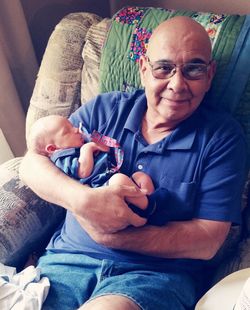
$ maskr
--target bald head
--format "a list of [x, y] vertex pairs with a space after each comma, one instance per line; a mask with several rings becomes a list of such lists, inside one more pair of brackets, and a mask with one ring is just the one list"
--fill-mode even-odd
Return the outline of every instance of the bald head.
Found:
[[155, 54], [156, 50], [160, 48], [171, 47], [178, 52], [178, 47], [185, 46], [190, 49], [192, 47], [198, 50], [201, 49], [204, 54], [205, 58], [211, 59], [211, 43], [208, 35], [206, 31], [203, 26], [189, 17], [183, 16], [177, 16], [167, 20], [163, 22], [154, 30], [149, 42], [147, 53], [149, 55]]

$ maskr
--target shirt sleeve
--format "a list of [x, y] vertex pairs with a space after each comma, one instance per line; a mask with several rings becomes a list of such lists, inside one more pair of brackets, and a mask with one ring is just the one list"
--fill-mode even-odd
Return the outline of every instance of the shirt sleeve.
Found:
[[246, 144], [243, 135], [233, 134], [224, 138], [219, 138], [215, 140], [209, 148], [209, 155], [207, 153], [205, 167], [201, 180], [197, 197], [196, 205], [195, 218], [199, 218], [211, 220], [226, 221], [232, 222], [238, 224], [241, 222], [241, 198], [246, 176]]

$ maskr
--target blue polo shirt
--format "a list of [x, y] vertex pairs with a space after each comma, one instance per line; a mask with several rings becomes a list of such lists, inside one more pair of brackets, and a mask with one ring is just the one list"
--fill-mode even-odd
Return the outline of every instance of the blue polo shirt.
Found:
[[[100, 95], [79, 109], [70, 117], [70, 121], [77, 127], [81, 121], [89, 132], [95, 130], [118, 140], [124, 152], [124, 161], [120, 171], [130, 176], [136, 171], [142, 171], [150, 175], [156, 188], [160, 187], [165, 188], [169, 191], [169, 196], [166, 202], [170, 220], [189, 220], [193, 218], [240, 223], [241, 197], [246, 171], [246, 145], [241, 127], [230, 115], [211, 107], [202, 105], [194, 112], [192, 116], [185, 120], [169, 135], [157, 143], [148, 144], [143, 137], [141, 131], [141, 121], [147, 107], [147, 101], [143, 90], [138, 90], [132, 93], [113, 92]], [[49, 250], [77, 253], [84, 253], [97, 258], [107, 258], [122, 261], [153, 263], [189, 270], [200, 265], [199, 260], [169, 259], [158, 258], [125, 251], [109, 249], [94, 242], [81, 227], [68, 210], [63, 226], [54, 235], [48, 247]], [[109, 201], [112, 203], [112, 196]]]

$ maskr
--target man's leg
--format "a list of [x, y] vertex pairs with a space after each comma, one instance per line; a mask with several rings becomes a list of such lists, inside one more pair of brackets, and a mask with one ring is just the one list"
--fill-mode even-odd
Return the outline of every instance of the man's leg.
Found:
[[97, 278], [96, 273], [100, 272], [101, 266], [101, 261], [99, 260], [93, 259], [85, 255], [78, 254], [54, 253], [48, 252], [40, 258], [38, 266], [41, 270], [41, 276], [49, 277], [50, 285], [49, 293], [43, 305], [43, 310], [53, 310], [57, 309], [64, 310], [69, 310], [76, 309], [90, 298], [97, 282]]
[[193, 309], [195, 302], [195, 283], [186, 273], [177, 273], [173, 272], [167, 273], [152, 269], [152, 265], [137, 264], [117, 262], [103, 259], [101, 272], [99, 273], [98, 282], [88, 301], [87, 301], [79, 308], [82, 310], [152, 310], [160, 309], [175, 310], [182, 310]]
[[94, 299], [89, 302], [85, 303], [84, 305], [79, 308], [79, 310], [108, 310], [113, 309], [113, 310], [117, 309], [122, 310], [140, 310], [141, 308], [137, 305], [130, 299], [126, 297], [117, 295], [104, 295], [106, 296], [101, 296]]

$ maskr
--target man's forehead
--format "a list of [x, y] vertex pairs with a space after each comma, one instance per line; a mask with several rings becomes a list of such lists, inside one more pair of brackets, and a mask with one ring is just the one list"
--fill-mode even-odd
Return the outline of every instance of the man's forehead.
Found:
[[157, 47], [152, 49], [146, 54], [149, 56], [150, 60], [155, 61], [181, 62], [185, 61], [186, 62], [206, 62], [211, 59], [211, 54], [210, 50], [204, 48], [200, 45], [196, 47], [193, 45], [188, 46], [183, 44], [178, 45], [177, 43], [175, 46], [171, 47], [170, 45], [166, 46], [155, 46]]
[[190, 18], [182, 16], [177, 16], [166, 21], [161, 24], [154, 30], [152, 35], [149, 41], [148, 49], [148, 53], [157, 53], [167, 51], [171, 52], [171, 50], [178, 52], [178, 51], [190, 53], [194, 52], [200, 54], [211, 54], [211, 43], [207, 33], [205, 29], [199, 24], [195, 21]]
[[165, 59], [169, 59], [170, 61], [174, 61], [176, 57], [176, 59], [190, 59], [199, 58], [205, 60], [211, 59], [211, 47], [210, 42], [206, 42], [202, 37], [198, 36], [187, 35], [186, 37], [182, 37], [174, 36], [172, 33], [170, 36], [164, 35], [166, 36], [160, 36], [150, 44], [147, 53], [150, 58]]

